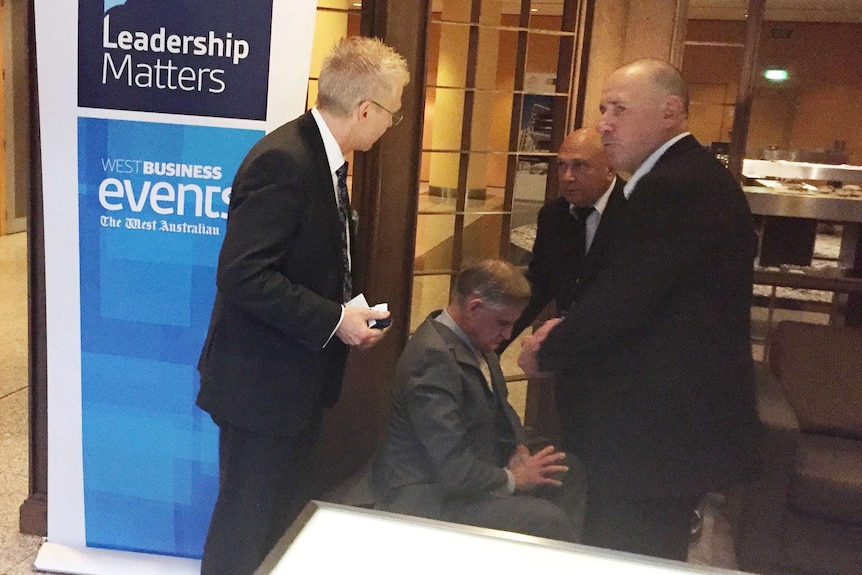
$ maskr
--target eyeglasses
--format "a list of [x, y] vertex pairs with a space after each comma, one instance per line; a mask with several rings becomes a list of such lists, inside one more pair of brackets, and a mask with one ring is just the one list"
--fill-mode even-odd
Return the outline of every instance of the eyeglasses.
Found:
[[371, 99], [371, 103], [377, 106], [381, 109], [386, 112], [391, 116], [392, 126], [397, 126], [403, 119], [403, 114], [390, 111], [385, 107], [379, 103]]

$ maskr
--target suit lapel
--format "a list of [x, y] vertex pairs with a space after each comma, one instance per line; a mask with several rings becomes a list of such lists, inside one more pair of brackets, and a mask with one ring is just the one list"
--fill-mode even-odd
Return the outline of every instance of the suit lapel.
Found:
[[689, 134], [673, 144], [659, 157], [653, 167], [641, 177], [636, 184], [629, 197], [630, 201], [638, 192], [641, 187], [640, 183], [644, 178], [648, 178], [652, 172], [659, 168], [665, 163], [680, 155], [687, 153], [693, 149], [702, 148], [701, 144], [697, 140], [693, 135]]
[[607, 245], [616, 232], [615, 231], [626, 202], [623, 190], [625, 181], [618, 177], [601, 218], [590, 249], [585, 259], [584, 268], [584, 274], [593, 269], [597, 262], [601, 260], [602, 255], [607, 249]]
[[509, 405], [507, 399], [508, 393], [503, 372], [499, 360], [499, 356], [495, 353], [484, 354], [486, 359], [491, 377], [491, 384], [494, 390], [494, 397], [496, 408], [496, 416], [500, 433], [498, 440], [502, 446], [501, 455], [504, 459], [512, 452], [518, 442], [516, 429], [520, 428], [520, 420], [516, 420], [517, 415]]
[[[501, 460], [505, 460], [511, 452], [517, 442], [517, 430], [520, 425], [520, 421], [513, 421], [512, 418], [517, 416], [511, 408], [507, 408], [504, 404], [507, 400], [507, 391], [505, 385], [505, 378], [502, 372], [498, 357], [495, 353], [482, 354], [487, 363], [491, 381], [486, 381], [472, 347], [468, 345], [452, 330], [435, 320], [436, 315], [432, 314], [426, 321], [432, 321], [440, 335], [453, 351], [455, 359], [468, 373], [472, 372], [474, 377], [468, 379], [481, 387], [488, 408], [492, 410], [497, 431], [497, 438]], [[493, 387], [493, 392], [489, 389], [489, 385]]]
[[[321, 134], [314, 118], [310, 112], [306, 112], [300, 119], [301, 132], [311, 151], [317, 183], [315, 189], [319, 191], [318, 199], [326, 208], [328, 232], [327, 236], [336, 239], [332, 243], [338, 259], [342, 260], [341, 243], [340, 239], [342, 232], [340, 219], [336, 202], [336, 195], [327, 155]], [[355, 222], [351, 221], [349, 228], [351, 253], [351, 258], [355, 259]]]

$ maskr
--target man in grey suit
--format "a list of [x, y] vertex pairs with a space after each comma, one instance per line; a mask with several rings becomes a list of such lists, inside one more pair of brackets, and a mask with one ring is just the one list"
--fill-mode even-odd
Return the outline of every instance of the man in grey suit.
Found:
[[537, 487], [562, 485], [559, 476], [567, 471], [562, 453], [549, 446], [531, 455], [525, 444], [525, 433], [519, 418], [507, 400], [507, 388], [495, 349], [507, 337], [530, 298], [529, 283], [517, 269], [502, 260], [485, 260], [461, 272], [447, 308], [432, 313], [419, 327], [399, 358], [394, 381], [392, 413], [388, 435], [375, 461], [374, 480], [377, 507], [389, 511], [574, 542], [578, 532], [561, 508], [547, 500], [526, 494]]
[[201, 572], [205, 575], [242, 575], [252, 573], [312, 495], [312, 458], [324, 408], [336, 404], [339, 394], [349, 347], [370, 347], [379, 341], [384, 331], [370, 328], [368, 321], [385, 319], [389, 313], [342, 305], [352, 297], [352, 264], [355, 232], [346, 187], [347, 155], [355, 150], [366, 151], [400, 118], [401, 96], [409, 77], [405, 60], [377, 39], [354, 37], [340, 41], [323, 61], [318, 83], [317, 107], [262, 138], [247, 155], [234, 177], [226, 234], [218, 261], [216, 301], [198, 366], [202, 379], [196, 405], [208, 412], [219, 427], [219, 492], [204, 548]]

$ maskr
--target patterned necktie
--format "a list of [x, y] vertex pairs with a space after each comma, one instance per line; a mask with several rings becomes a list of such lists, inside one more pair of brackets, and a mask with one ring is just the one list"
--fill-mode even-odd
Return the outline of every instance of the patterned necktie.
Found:
[[343, 273], [342, 290], [343, 303], [351, 299], [353, 290], [352, 286], [351, 263], [350, 261], [349, 228], [351, 217], [351, 212], [347, 187], [347, 180], [348, 164], [346, 161], [341, 167], [336, 170], [337, 180], [338, 213], [341, 224], [342, 254]]

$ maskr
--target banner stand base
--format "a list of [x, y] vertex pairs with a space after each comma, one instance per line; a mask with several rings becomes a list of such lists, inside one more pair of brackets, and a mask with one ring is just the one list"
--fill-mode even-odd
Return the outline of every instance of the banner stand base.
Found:
[[76, 547], [54, 543], [44, 542], [38, 553], [34, 565], [36, 570], [77, 575], [115, 575], [119, 573], [126, 575], [200, 575], [200, 560], [160, 555], [83, 547]]

